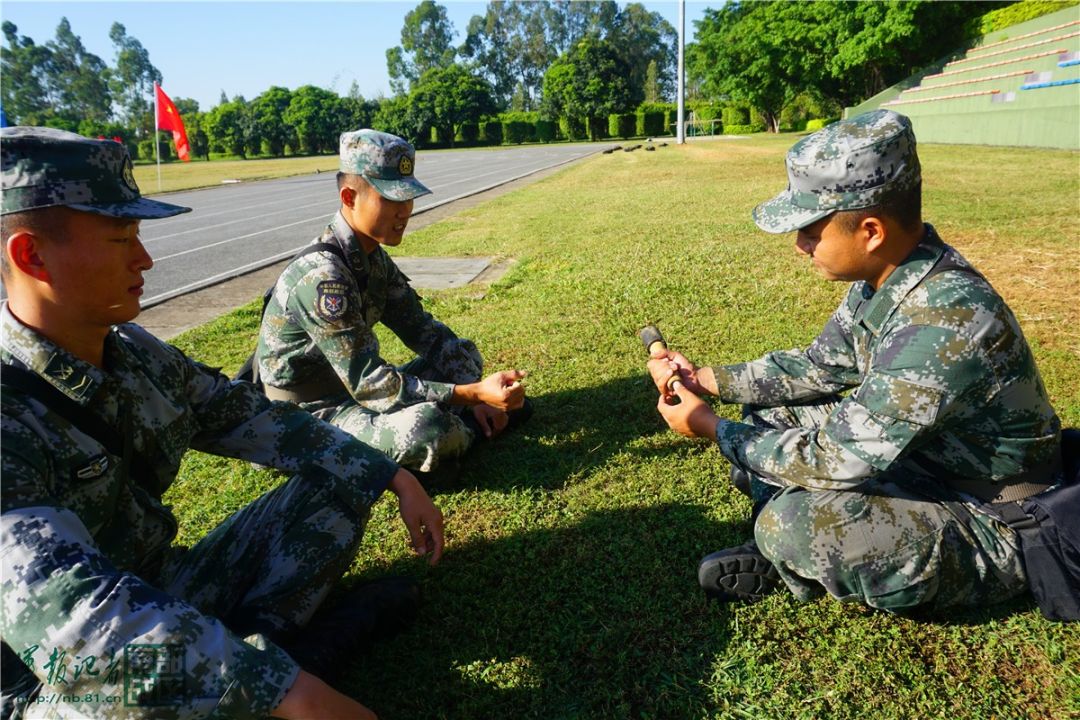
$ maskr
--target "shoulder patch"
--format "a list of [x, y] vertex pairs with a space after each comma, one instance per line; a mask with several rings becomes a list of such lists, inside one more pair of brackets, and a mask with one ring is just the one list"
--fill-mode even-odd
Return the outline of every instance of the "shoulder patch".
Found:
[[348, 308], [347, 292], [348, 288], [346, 284], [340, 281], [333, 280], [321, 281], [317, 286], [317, 293], [315, 303], [316, 314], [324, 320], [335, 322], [344, 316]]

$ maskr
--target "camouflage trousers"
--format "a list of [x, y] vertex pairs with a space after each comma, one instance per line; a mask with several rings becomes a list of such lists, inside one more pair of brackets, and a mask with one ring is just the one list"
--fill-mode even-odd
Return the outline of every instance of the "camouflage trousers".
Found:
[[[186, 601], [205, 615], [219, 618], [231, 631], [258, 647], [265, 647], [269, 637], [286, 635], [305, 625], [350, 565], [358, 550], [369, 513], [363, 502], [344, 482], [295, 477], [233, 514], [188, 551], [174, 549], [156, 576], [143, 578], [168, 594]], [[77, 705], [35, 702], [34, 695], [41, 686], [35, 675], [5, 650], [5, 691], [10, 683], [13, 693], [0, 711], [1, 716], [65, 718], [104, 717], [118, 706], [83, 702]], [[200, 657], [199, 664], [209, 668], [217, 668], [220, 658]], [[174, 717], [168, 707], [161, 707], [152, 717]], [[151, 717], [132, 710], [131, 717]], [[25, 698], [19, 706], [13, 695]]]
[[233, 633], [242, 636], [287, 634], [306, 624], [351, 564], [359, 548], [369, 511], [347, 481], [296, 476], [230, 516], [190, 549], [173, 554], [162, 566], [156, 585], [169, 594], [184, 599], [205, 614], [220, 618]]
[[[1018, 540], [1013, 530], [975, 505], [959, 501], [932, 478], [912, 477], [893, 471], [843, 491], [811, 491], [798, 487], [779, 488], [751, 474], [753, 496], [764, 501], [755, 523], [755, 538], [760, 551], [773, 562], [786, 584], [797, 597], [806, 601], [826, 591], [841, 601], [857, 601], [882, 610], [903, 611], [917, 607], [931, 610], [1000, 602], [1025, 592], [1027, 585]], [[743, 407], [744, 421], [757, 426], [782, 429], [820, 427], [839, 397], [807, 405], [771, 408]]]
[[[339, 405], [312, 411], [315, 416], [344, 430], [362, 442], [383, 452], [404, 467], [425, 472], [435, 470], [442, 461], [457, 459], [470, 448], [475, 438], [474, 432], [451, 407], [435, 402], [418, 403], [393, 412], [379, 413], [365, 408], [350, 400]], [[399, 368], [401, 372], [426, 380], [445, 381], [425, 360], [419, 358]]]

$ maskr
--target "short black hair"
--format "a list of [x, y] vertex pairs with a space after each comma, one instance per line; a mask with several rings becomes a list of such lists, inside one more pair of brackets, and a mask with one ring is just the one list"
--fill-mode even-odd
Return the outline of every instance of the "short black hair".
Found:
[[840, 229], [848, 233], [854, 232], [867, 217], [886, 217], [895, 221], [907, 232], [919, 232], [922, 228], [921, 203], [921, 181], [909, 189], [892, 194], [877, 204], [869, 207], [835, 212], [835, 218]]
[[371, 186], [362, 175], [342, 172], [340, 171], [336, 174], [337, 186], [339, 193], [342, 188], [347, 186], [361, 193], [365, 193]]
[[57, 206], [42, 208], [37, 208], [6, 214], [0, 217], [0, 232], [4, 246], [0, 251], [0, 272], [5, 278], [10, 276], [10, 261], [8, 257], [6, 245], [8, 238], [20, 230], [27, 230], [40, 237], [46, 237], [50, 239], [61, 240], [66, 236], [67, 223], [70, 217], [69, 213], [57, 211]]

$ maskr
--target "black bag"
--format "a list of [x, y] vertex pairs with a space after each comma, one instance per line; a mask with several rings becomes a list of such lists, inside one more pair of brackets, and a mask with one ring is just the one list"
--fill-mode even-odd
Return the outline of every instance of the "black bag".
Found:
[[[254, 351], [246, 360], [237, 373], [233, 376], [233, 380], [250, 382], [262, 388], [263, 384], [258, 375], [258, 366]], [[329, 252], [337, 257], [348, 266], [349, 263], [340, 247], [334, 244], [321, 242], [305, 246], [290, 260], [290, 264], [301, 257], [314, 252]], [[273, 285], [264, 292], [260, 320], [265, 314], [266, 309], [273, 293], [274, 287]], [[363, 287], [362, 279], [354, 270], [354, 274]]]
[[1051, 620], [1080, 621], [1080, 429], [1064, 429], [1062, 433], [1063, 482], [1055, 488], [1017, 503], [1004, 503], [994, 506], [1000, 515], [1019, 535], [1029, 587], [1044, 617]]

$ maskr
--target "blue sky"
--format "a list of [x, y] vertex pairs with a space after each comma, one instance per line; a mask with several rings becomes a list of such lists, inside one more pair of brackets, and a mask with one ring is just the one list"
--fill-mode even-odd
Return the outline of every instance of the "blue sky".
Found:
[[[130, 1], [126, 2], [31, 1], [5, 0], [0, 5], [0, 17], [17, 25], [19, 32], [42, 44], [54, 38], [56, 26], [64, 16], [87, 48], [112, 66], [115, 52], [107, 34], [114, 20], [123, 24], [128, 34], [138, 39], [149, 51], [151, 60], [163, 75], [163, 87], [170, 96], [194, 98], [205, 111], [217, 104], [222, 89], [230, 98], [239, 94], [250, 100], [273, 84], [294, 89], [308, 83], [345, 94], [355, 79], [364, 97], [390, 94], [384, 51], [399, 44], [403, 18], [419, 1], [397, 2], [211, 2], [207, 1], [165, 2]], [[471, 16], [485, 12], [486, 2], [443, 1], [460, 43]], [[702, 18], [705, 8], [722, 6], [722, 0], [686, 2], [687, 43], [693, 39], [693, 20]], [[662, 15], [676, 27], [679, 5], [673, 1], [642, 3]]]

